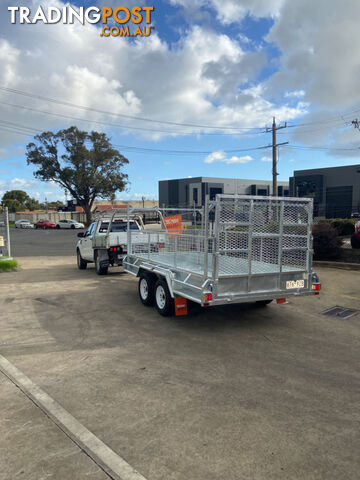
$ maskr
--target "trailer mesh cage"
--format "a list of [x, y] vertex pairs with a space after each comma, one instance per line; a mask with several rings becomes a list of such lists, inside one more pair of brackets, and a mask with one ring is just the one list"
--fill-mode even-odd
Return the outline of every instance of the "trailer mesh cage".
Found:
[[311, 253], [312, 199], [258, 197], [231, 195], [217, 195], [215, 200], [206, 202], [205, 208], [199, 209], [160, 210], [164, 221], [163, 228], [146, 230], [139, 232], [129, 232], [128, 253], [145, 260], [151, 260], [160, 265], [175, 268], [216, 280], [220, 278], [256, 275], [277, 274], [293, 272], [311, 272]]
[[217, 243], [216, 252], [218, 256], [218, 275], [236, 275], [240, 272], [247, 275], [307, 269], [309, 242], [311, 238], [312, 206], [311, 201], [305, 201], [281, 199], [232, 197], [221, 196], [216, 200], [215, 211], [216, 237]]

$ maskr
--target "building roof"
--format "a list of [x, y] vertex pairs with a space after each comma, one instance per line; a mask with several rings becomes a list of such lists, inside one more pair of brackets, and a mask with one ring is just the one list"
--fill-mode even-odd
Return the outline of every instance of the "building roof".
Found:
[[[128, 205], [96, 205], [95, 211], [96, 210], [97, 210], [101, 212], [108, 210], [117, 209], [123, 209], [121, 210], [127, 209]], [[130, 208], [132, 208], [132, 205], [129, 205]]]
[[[208, 177], [202, 176], [200, 177], [191, 177], [162, 180], [159, 181], [159, 183], [165, 183], [173, 181], [185, 182], [190, 183], [203, 183], [201, 182], [210, 183], [223, 183], [236, 182], [237, 184], [241, 183], [248, 186], [253, 185], [272, 185], [272, 179], [265, 180], [255, 179], [230, 178], [216, 177]], [[284, 186], [288, 185], [289, 181], [282, 181], [278, 180], [277, 185]]]

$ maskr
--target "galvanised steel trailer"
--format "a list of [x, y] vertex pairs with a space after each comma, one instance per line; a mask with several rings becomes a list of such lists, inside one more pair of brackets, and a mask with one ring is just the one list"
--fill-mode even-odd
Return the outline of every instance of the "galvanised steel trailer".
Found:
[[[249, 302], [258, 302], [264, 305], [277, 298], [279, 304], [289, 297], [319, 294], [320, 284], [316, 275], [312, 270], [312, 231], [313, 199], [230, 195], [218, 195], [211, 202], [207, 197], [205, 206], [200, 210], [181, 209], [169, 212], [161, 211], [164, 222], [171, 226], [171, 221], [166, 222], [166, 218], [175, 219], [175, 228], [160, 228], [156, 231], [141, 231], [145, 241], [133, 243], [133, 232], [128, 228], [127, 254], [123, 263], [125, 271], [139, 277], [139, 296], [144, 305], [155, 305], [161, 315], [172, 315], [177, 298], [187, 299], [205, 306]], [[154, 248], [154, 236], [157, 235], [158, 248]], [[129, 209], [128, 215], [135, 213]]]

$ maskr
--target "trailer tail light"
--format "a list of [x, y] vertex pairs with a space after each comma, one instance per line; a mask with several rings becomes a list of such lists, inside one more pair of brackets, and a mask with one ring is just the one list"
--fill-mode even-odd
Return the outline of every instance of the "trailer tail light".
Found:
[[205, 302], [208, 303], [213, 300], [213, 294], [211, 293], [206, 293], [205, 296]]
[[321, 284], [319, 283], [315, 283], [317, 284], [312, 284], [312, 289], [315, 293], [315, 295], [319, 295], [321, 290]]
[[282, 298], [280, 299], [276, 299], [276, 303], [278, 304], [282, 304], [286, 303], [286, 298]]

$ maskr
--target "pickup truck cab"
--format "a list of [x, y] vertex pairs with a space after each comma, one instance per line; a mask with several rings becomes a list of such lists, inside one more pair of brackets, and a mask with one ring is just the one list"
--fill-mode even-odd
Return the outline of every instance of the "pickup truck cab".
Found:
[[[127, 235], [128, 221], [121, 218], [105, 218], [99, 219], [91, 224], [85, 233], [78, 233], [79, 240], [77, 244], [77, 264], [79, 269], [85, 269], [88, 263], [95, 263], [96, 272], [100, 275], [106, 275], [108, 271], [108, 266], [121, 266], [124, 258], [127, 252]], [[143, 230], [143, 225], [141, 221], [133, 219], [129, 221], [130, 230], [137, 231]]]

